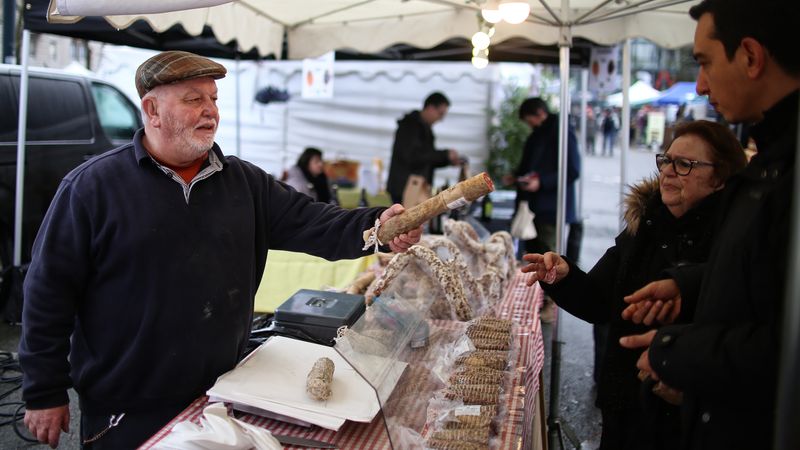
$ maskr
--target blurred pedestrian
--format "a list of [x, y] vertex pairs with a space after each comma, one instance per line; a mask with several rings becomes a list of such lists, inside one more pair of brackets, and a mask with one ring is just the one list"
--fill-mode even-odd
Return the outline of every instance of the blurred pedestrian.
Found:
[[323, 153], [318, 149], [311, 147], [307, 147], [297, 160], [296, 164], [287, 171], [287, 176], [285, 183], [291, 186], [301, 193], [308, 195], [316, 201], [327, 203], [331, 201], [331, 195], [330, 188], [327, 177], [324, 171]]
[[398, 126], [395, 135], [387, 184], [387, 189], [394, 203], [404, 203], [403, 194], [411, 177], [415, 175], [427, 184], [426, 188], [429, 192], [433, 182], [434, 169], [451, 165], [458, 165], [462, 162], [459, 153], [452, 149], [437, 150], [435, 146], [435, 137], [432, 130], [432, 126], [445, 118], [450, 106], [450, 101], [445, 95], [439, 92], [434, 92], [425, 99], [422, 110], [415, 110], [407, 114], [398, 121]]

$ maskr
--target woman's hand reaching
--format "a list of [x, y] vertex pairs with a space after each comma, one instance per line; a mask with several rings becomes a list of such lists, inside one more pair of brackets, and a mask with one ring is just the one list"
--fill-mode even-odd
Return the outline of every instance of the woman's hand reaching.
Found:
[[541, 281], [548, 284], [554, 284], [560, 282], [569, 272], [569, 265], [559, 254], [552, 252], [547, 252], [543, 254], [536, 253], [523, 255], [523, 260], [529, 263], [521, 269], [523, 273], [532, 273], [535, 275], [529, 279], [527, 283], [530, 287], [535, 281]]

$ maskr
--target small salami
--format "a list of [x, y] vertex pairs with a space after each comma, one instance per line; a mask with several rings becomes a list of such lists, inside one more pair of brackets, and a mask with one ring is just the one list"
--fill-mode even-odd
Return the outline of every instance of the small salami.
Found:
[[331, 387], [335, 366], [331, 359], [325, 357], [317, 359], [307, 377], [307, 383], [306, 390], [309, 396], [315, 400], [324, 401], [329, 399], [332, 392]]

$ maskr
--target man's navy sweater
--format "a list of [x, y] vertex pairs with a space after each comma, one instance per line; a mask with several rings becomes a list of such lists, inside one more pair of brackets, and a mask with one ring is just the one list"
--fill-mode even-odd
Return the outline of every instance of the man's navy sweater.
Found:
[[268, 248], [304, 252], [331, 260], [363, 256], [361, 232], [372, 226], [381, 209], [348, 210], [312, 201], [251, 164], [234, 157], [224, 157], [215, 143], [212, 150], [223, 163], [223, 169], [193, 185], [187, 202], [181, 186], [158, 167], [141, 144], [143, 130], [138, 131], [132, 143], [106, 153], [76, 168], [62, 181], [34, 243], [32, 261], [24, 285], [23, 331], [20, 346], [20, 361], [23, 371], [23, 398], [32, 410], [67, 404], [67, 390], [73, 385], [80, 395], [82, 409], [93, 414], [117, 413], [187, 404], [210, 387], [219, 375], [233, 368], [243, 353], [250, 331], [254, 297], [264, 270]]

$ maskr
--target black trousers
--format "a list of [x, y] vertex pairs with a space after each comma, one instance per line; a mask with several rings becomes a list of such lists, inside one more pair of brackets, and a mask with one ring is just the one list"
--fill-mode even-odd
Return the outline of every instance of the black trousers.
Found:
[[135, 449], [146, 441], [182, 411], [187, 405], [163, 408], [158, 411], [138, 412], [126, 412], [124, 417], [119, 421], [117, 426], [111, 428], [103, 435], [91, 443], [84, 443], [96, 436], [109, 426], [110, 415], [94, 415], [81, 413], [81, 448], [85, 450], [116, 450]]
[[669, 405], [659, 399], [655, 399], [653, 406], [645, 410], [636, 408], [621, 410], [601, 409], [602, 417], [602, 431], [601, 442], [599, 450], [678, 450], [680, 440], [680, 411], [678, 407]]

